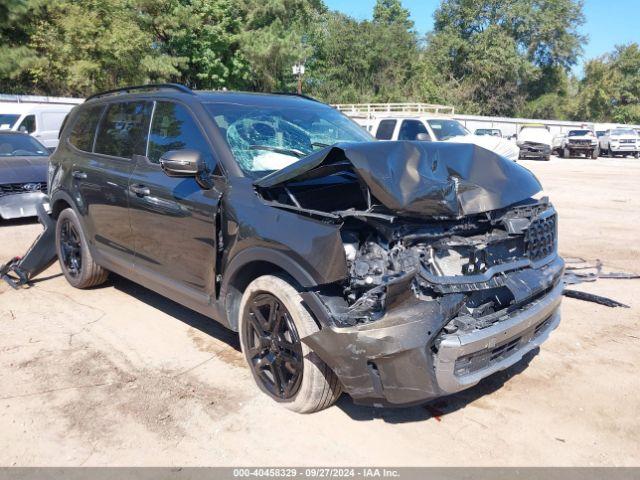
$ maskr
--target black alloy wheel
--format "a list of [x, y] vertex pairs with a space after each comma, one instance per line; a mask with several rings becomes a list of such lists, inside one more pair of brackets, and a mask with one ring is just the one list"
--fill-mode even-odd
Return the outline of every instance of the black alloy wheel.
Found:
[[258, 293], [251, 300], [248, 310], [246, 326], [243, 332], [246, 347], [246, 356], [251, 367], [265, 390], [276, 400], [288, 400], [294, 397], [300, 388], [303, 372], [303, 356], [301, 343], [294, 323], [288, 310], [277, 297], [268, 293]]
[[80, 235], [75, 226], [70, 220], [65, 219], [61, 225], [60, 234], [60, 252], [62, 257], [61, 259], [68, 272], [72, 277], [76, 277], [80, 274], [82, 266], [82, 256]]

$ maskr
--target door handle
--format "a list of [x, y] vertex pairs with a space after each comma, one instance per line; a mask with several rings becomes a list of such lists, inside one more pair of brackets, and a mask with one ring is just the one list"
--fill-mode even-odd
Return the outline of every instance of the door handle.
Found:
[[147, 187], [143, 185], [139, 184], [134, 184], [129, 186], [129, 190], [133, 193], [139, 196], [146, 196], [150, 195], [150, 189]]
[[78, 179], [85, 179], [87, 178], [87, 174], [85, 172], [78, 170], [76, 170], [72, 172], [72, 174], [73, 178]]

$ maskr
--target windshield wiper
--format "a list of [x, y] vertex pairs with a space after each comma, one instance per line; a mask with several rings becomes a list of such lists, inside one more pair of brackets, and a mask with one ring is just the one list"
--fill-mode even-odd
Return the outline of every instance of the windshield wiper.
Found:
[[308, 154], [296, 149], [289, 149], [264, 145], [251, 145], [249, 148], [252, 150], [264, 150], [282, 154], [296, 157], [297, 158], [301, 158], [308, 155]]
[[312, 142], [312, 144], [310, 145], [314, 146], [324, 148], [331, 146], [332, 145], [320, 142]]

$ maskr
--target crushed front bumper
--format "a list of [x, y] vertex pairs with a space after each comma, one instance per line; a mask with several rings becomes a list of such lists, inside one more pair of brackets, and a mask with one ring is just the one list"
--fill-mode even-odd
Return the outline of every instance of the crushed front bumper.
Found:
[[551, 154], [551, 146], [542, 144], [525, 144], [527, 143], [519, 145], [520, 149], [519, 158], [522, 159], [541, 159], [545, 158]]
[[7, 220], [11, 219], [27, 217], [33, 217], [37, 215], [37, 211], [36, 206], [41, 203], [47, 201], [47, 195], [42, 192], [31, 192], [27, 193], [19, 193], [1, 196], [0, 197], [0, 218]]
[[[464, 333], [444, 334], [443, 327], [453, 319], [464, 295], [450, 295], [441, 298], [446, 301], [412, 302], [393, 309], [377, 322], [351, 327], [324, 326], [320, 331], [302, 339], [339, 377], [345, 390], [350, 394], [356, 403], [377, 406], [403, 406], [417, 404], [471, 387], [487, 376], [514, 365], [526, 354], [540, 345], [559, 324], [561, 298], [563, 287], [561, 277], [565, 263], [558, 257], [555, 261], [543, 268], [546, 285], [545, 293], [503, 317], [497, 322], [485, 328]], [[316, 310], [307, 294], [306, 302], [312, 311]]]
[[506, 369], [520, 360], [526, 354], [543, 343], [560, 322], [560, 306], [563, 286], [561, 282], [553, 290], [543, 297], [498, 323], [481, 330], [460, 335], [454, 334], [446, 336], [440, 344], [434, 363], [435, 373], [438, 385], [444, 393], [449, 394], [457, 392], [475, 385], [484, 378], [498, 371]]

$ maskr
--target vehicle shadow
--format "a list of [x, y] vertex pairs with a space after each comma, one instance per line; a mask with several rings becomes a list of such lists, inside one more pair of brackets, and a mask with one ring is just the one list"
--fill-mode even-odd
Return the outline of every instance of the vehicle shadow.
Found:
[[38, 217], [26, 217], [14, 219], [0, 219], [0, 228], [5, 227], [10, 227], [26, 225], [33, 224], [38, 224]]
[[501, 388], [508, 380], [524, 371], [532, 360], [540, 352], [538, 347], [529, 352], [518, 362], [507, 369], [496, 373], [484, 379], [480, 383], [473, 387], [453, 395], [440, 398], [422, 405], [404, 408], [379, 408], [356, 405], [348, 395], [342, 395], [337, 404], [351, 419], [359, 421], [368, 421], [376, 419], [381, 419], [388, 423], [396, 424], [425, 421], [432, 419], [440, 421], [442, 417], [464, 408], [476, 400]]
[[155, 308], [208, 335], [227, 344], [235, 350], [240, 351], [240, 346], [237, 333], [233, 332], [212, 319], [179, 304], [153, 291], [115, 274], [111, 273], [109, 277], [108, 283], [118, 290], [139, 300], [154, 308]]

